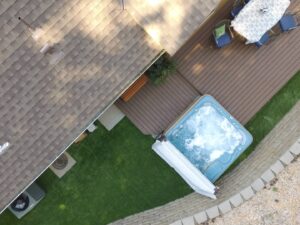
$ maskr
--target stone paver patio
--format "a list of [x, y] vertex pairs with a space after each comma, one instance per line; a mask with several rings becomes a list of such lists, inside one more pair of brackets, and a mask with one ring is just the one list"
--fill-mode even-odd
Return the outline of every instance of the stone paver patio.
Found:
[[300, 134], [300, 101], [293, 108], [276, 126], [258, 146], [256, 150], [245, 160], [230, 173], [216, 183], [220, 187], [220, 191], [217, 196], [218, 200], [212, 200], [194, 193], [188, 195], [183, 198], [179, 199], [162, 206], [137, 214], [133, 215], [110, 224], [115, 225], [120, 224], [124, 225], [145, 224], [157, 225], [168, 224], [192, 224], [204, 222], [208, 218], [212, 218], [230, 211], [232, 207], [237, 207], [246, 200], [251, 198], [255, 193], [263, 188], [266, 183], [274, 178], [276, 174], [282, 170], [284, 166], [292, 161], [295, 155], [299, 153], [299, 149], [295, 149], [293, 144], [299, 140]]

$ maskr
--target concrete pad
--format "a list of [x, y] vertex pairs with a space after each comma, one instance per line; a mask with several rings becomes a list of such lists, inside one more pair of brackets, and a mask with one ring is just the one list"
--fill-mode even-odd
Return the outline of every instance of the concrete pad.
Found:
[[220, 210], [222, 214], [224, 214], [232, 210], [231, 204], [230, 204], [229, 200], [227, 200], [218, 205], [218, 207]]
[[288, 150], [287, 152], [283, 154], [280, 158], [280, 161], [286, 165], [290, 164], [291, 162], [294, 158], [294, 157]]
[[52, 172], [57, 176], [60, 178], [68, 172], [76, 163], [76, 162], [67, 152], [63, 153], [68, 157], [68, 163], [64, 169], [59, 170], [55, 168], [52, 166], [49, 167]]
[[205, 211], [203, 211], [194, 215], [194, 218], [197, 224], [200, 224], [206, 222], [208, 219], [208, 217]]
[[251, 186], [255, 191], [259, 191], [263, 189], [265, 185], [262, 179], [258, 178], [260, 179], [255, 180], [251, 185]]
[[235, 194], [237, 195], [232, 196], [229, 200], [235, 208], [236, 207], [237, 207], [243, 203], [243, 200], [240, 194]]
[[273, 172], [269, 169], [263, 173], [261, 177], [263, 181], [266, 181], [264, 182], [268, 183], [275, 178], [275, 176]]
[[212, 219], [218, 217], [220, 214], [219, 210], [217, 206], [214, 206], [214, 207], [207, 209], [206, 212], [209, 218]]
[[277, 159], [276, 163], [273, 164], [270, 168], [275, 174], [279, 174], [284, 168], [283, 164], [278, 160]]
[[300, 139], [298, 141], [298, 142], [297, 142], [291, 146], [292, 147], [288, 150], [293, 154], [296, 155], [300, 155], [300, 140], [299, 142]]
[[182, 223], [180, 219], [179, 221], [177, 221], [169, 225], [182, 225]]
[[195, 222], [193, 217], [191, 217], [193, 216], [182, 219], [182, 221], [183, 225], [195, 225]]
[[249, 187], [248, 187], [244, 189], [240, 192], [242, 196], [245, 200], [248, 200], [254, 196], [255, 194], [252, 188], [251, 187], [250, 185]]
[[98, 119], [103, 126], [109, 131], [119, 123], [124, 117], [125, 116], [121, 110], [114, 105], [113, 105], [105, 111]]
[[87, 130], [91, 133], [95, 131], [97, 127], [92, 123], [93, 124], [90, 124], [87, 128]]

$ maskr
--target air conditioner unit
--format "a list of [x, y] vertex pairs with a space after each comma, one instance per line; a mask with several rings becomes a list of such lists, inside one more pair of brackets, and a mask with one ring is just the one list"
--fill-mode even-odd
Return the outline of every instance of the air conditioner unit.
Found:
[[25, 215], [30, 211], [43, 199], [45, 195], [45, 191], [40, 188], [36, 183], [34, 183], [26, 189], [22, 194], [18, 196], [8, 208], [18, 219], [22, 218]]

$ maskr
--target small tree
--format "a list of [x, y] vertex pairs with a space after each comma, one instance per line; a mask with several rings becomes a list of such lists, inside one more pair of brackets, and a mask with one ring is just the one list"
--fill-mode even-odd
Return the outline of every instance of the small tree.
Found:
[[174, 73], [176, 69], [176, 65], [175, 63], [167, 53], [165, 53], [146, 71], [146, 73], [152, 82], [153, 83], [156, 85], [163, 83], [167, 78], [170, 74]]

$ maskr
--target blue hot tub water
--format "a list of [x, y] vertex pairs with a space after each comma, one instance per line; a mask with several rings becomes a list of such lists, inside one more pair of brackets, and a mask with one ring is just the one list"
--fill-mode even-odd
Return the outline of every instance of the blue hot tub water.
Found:
[[252, 137], [250, 133], [224, 109], [212, 96], [206, 95], [196, 102], [190, 110], [175, 124], [165, 134], [167, 138], [184, 156], [208, 178], [212, 182], [216, 181], [236, 159], [252, 142]]

